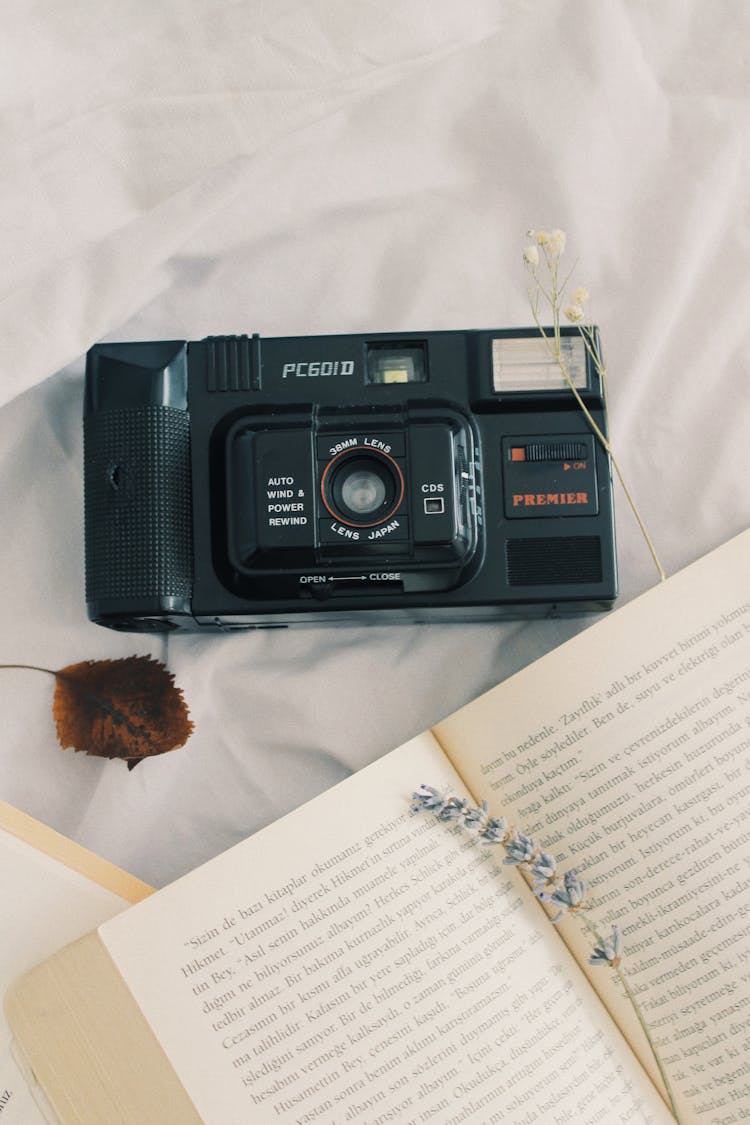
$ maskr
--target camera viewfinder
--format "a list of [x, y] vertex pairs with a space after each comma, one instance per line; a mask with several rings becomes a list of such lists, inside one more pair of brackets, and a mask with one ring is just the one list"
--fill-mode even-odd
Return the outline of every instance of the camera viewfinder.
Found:
[[424, 344], [408, 341], [404, 344], [392, 343], [367, 343], [367, 360], [365, 382], [372, 385], [387, 385], [399, 383], [427, 382], [427, 374]]

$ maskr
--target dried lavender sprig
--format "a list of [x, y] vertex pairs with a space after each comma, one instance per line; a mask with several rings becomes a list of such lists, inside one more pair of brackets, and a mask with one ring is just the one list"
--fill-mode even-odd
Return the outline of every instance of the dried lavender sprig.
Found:
[[504, 864], [518, 867], [531, 875], [533, 891], [543, 902], [555, 907], [557, 911], [551, 920], [556, 924], [567, 912], [580, 910], [586, 894], [586, 884], [575, 871], [566, 872], [561, 876], [557, 876], [557, 859], [542, 848], [531, 836], [516, 828], [509, 828], [505, 818], [490, 816], [486, 800], [479, 806], [471, 806], [465, 798], [459, 798], [446, 790], [439, 790], [432, 786], [422, 785], [412, 795], [412, 811], [431, 811], [440, 821], [455, 823], [473, 834], [484, 844], [498, 844], [505, 849]]
[[504, 818], [490, 817], [487, 802], [483, 800], [480, 807], [470, 806], [467, 800], [423, 784], [412, 795], [412, 812], [431, 811], [441, 820], [460, 824], [480, 841], [497, 843], [507, 849], [505, 862], [531, 874], [534, 892], [541, 901], [559, 908], [551, 920], [554, 924], [567, 913], [575, 911], [596, 942], [588, 963], [593, 967], [606, 966], [612, 969], [632, 1006], [650, 1048], [665, 1087], [673, 1116], [679, 1125], [681, 1120], [669, 1079], [643, 1013], [622, 969], [622, 940], [619, 928], [613, 924], [611, 938], [602, 938], [582, 908], [587, 892], [587, 885], [575, 869], [567, 870], [560, 878], [556, 876], [557, 864], [554, 856], [542, 850], [531, 837], [517, 829], [507, 829]]

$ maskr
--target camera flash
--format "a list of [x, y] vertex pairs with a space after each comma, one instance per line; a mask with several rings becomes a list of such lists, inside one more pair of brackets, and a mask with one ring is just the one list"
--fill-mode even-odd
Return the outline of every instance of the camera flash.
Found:
[[[552, 392], [568, 390], [568, 385], [557, 362], [551, 355], [544, 339], [531, 337], [500, 337], [492, 340], [492, 369], [494, 390], [499, 393], [514, 392]], [[565, 336], [560, 341], [560, 355], [573, 384], [579, 390], [587, 389], [587, 373], [585, 344], [581, 338]]]

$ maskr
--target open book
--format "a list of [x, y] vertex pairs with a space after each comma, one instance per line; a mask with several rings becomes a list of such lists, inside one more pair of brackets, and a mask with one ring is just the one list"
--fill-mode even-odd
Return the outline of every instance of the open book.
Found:
[[750, 1111], [750, 835], [747, 816], [750, 786], [750, 535], [749, 531], [587, 630], [443, 722], [260, 833], [103, 925], [21, 979], [7, 997], [7, 1014], [63, 1122], [259, 1125], [415, 1125], [655, 1122], [671, 1121], [647, 1044], [609, 969], [587, 967], [590, 948], [573, 917], [554, 927], [517, 870], [428, 814], [409, 815], [410, 794], [419, 784], [448, 785], [535, 835], [567, 867], [578, 867], [592, 886], [590, 913], [603, 933], [615, 919], [624, 934], [625, 968], [662, 1053], [684, 1123], [742, 1120]]
[[[138, 902], [153, 891], [148, 886], [12, 806], [0, 801], [0, 899], [2, 906], [0, 953], [0, 991], [4, 992], [19, 975], [58, 950], [63, 943], [72, 941], [132, 903]], [[31, 1072], [16, 1052], [9, 1027], [0, 1018], [0, 1122], [4, 1125], [38, 1125], [55, 1118]]]

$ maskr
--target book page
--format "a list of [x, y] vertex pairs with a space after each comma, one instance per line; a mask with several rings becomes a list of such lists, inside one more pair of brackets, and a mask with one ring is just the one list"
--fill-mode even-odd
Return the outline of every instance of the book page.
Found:
[[[750, 791], [750, 533], [745, 533], [440, 723], [434, 732], [474, 793], [537, 839], [567, 867], [577, 868], [590, 884], [590, 914], [605, 935], [615, 920], [624, 934], [625, 970], [652, 1028], [687, 1120], [735, 1122], [738, 1105], [750, 1106], [750, 834], [747, 815]], [[589, 973], [653, 1074], [650, 1058], [627, 1005], [611, 990], [609, 969], [595, 968]], [[571, 920], [563, 931], [584, 963], [590, 949]]]
[[[2, 905], [2, 940], [0, 944], [0, 996], [21, 974], [125, 907], [127, 903], [124, 898], [82, 874], [85, 863], [91, 862], [99, 875], [116, 869], [58, 834], [0, 802], [0, 901]], [[12, 1036], [5, 1019], [0, 1015], [0, 1125], [41, 1125], [49, 1113], [38, 1092], [30, 1087], [12, 1052]], [[77, 871], [19, 836], [28, 833], [37, 840], [49, 852], [60, 848]], [[121, 873], [123, 893], [131, 892], [138, 882]]]
[[671, 1120], [657, 1094], [519, 876], [494, 862], [489, 852], [467, 847], [431, 815], [409, 815], [410, 794], [427, 776], [456, 785], [460, 783], [430, 734], [425, 734], [103, 927], [99, 933], [206, 1125], [269, 1124], [370, 1125], [506, 1121], [663, 1122]]

